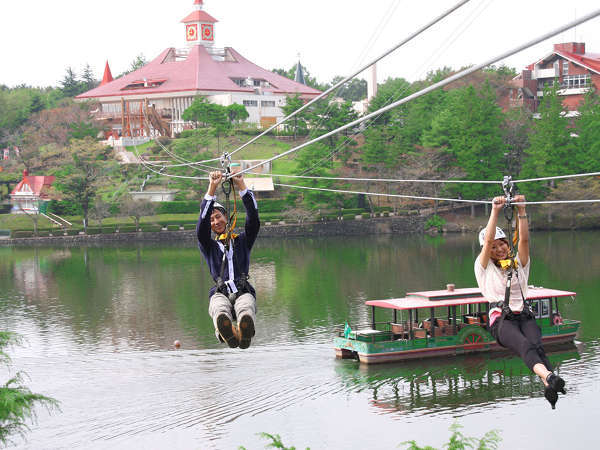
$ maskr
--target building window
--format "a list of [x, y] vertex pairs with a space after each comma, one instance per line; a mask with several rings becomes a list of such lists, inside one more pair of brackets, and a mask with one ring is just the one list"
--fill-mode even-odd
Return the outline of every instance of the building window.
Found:
[[230, 79], [237, 85], [240, 87], [243, 87], [245, 83], [245, 79], [235, 78]]
[[563, 75], [568, 75], [569, 61], [565, 61], [567, 60], [563, 61], [562, 72]]
[[590, 74], [585, 74], [583, 75], [570, 75], [564, 76], [561, 85], [561, 89], [576, 89], [588, 87], [590, 84]]
[[261, 80], [254, 79], [253, 81], [253, 85], [256, 87], [260, 87], [261, 85]]
[[262, 102], [261, 100], [261, 107], [275, 107], [275, 101], [267, 101], [263, 100]]
[[258, 101], [256, 100], [243, 100], [243, 105], [246, 106], [253, 107], [257, 107], [258, 105]]

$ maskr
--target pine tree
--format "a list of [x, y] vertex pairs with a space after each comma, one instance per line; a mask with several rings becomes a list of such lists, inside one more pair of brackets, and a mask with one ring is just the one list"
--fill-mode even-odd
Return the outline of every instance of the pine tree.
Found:
[[[575, 167], [575, 162], [573, 156], [575, 148], [575, 142], [571, 136], [570, 121], [566, 116], [566, 111], [558, 94], [559, 85], [555, 82], [553, 86], [545, 89], [538, 110], [540, 117], [534, 121], [531, 132], [529, 136], [530, 146], [526, 151], [526, 156], [523, 166], [521, 178], [529, 178], [562, 175], [571, 173]], [[551, 184], [538, 183], [528, 183], [522, 187], [529, 200], [541, 199], [546, 195]]]

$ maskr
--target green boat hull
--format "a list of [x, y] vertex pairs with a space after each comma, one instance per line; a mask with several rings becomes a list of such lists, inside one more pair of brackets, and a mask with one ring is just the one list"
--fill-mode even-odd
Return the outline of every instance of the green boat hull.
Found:
[[[445, 335], [425, 338], [405, 339], [395, 339], [391, 332], [382, 332], [374, 334], [362, 335], [358, 332], [353, 332], [347, 337], [339, 336], [334, 339], [336, 357], [344, 359], [351, 358], [358, 359], [361, 363], [373, 364], [434, 357], [454, 356], [468, 353], [507, 350], [500, 346], [486, 329], [478, 325], [467, 325], [461, 329], [454, 335]], [[542, 333], [542, 341], [545, 346], [573, 342], [580, 325], [579, 321], [566, 319], [562, 325], [548, 325], [548, 319], [538, 320]]]

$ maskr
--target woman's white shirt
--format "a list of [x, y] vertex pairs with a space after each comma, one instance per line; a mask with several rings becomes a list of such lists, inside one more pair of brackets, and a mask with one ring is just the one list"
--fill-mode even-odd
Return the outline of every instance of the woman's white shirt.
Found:
[[[503, 270], [495, 265], [490, 258], [488, 262], [487, 267], [483, 267], [480, 262], [480, 255], [476, 258], [474, 269], [477, 282], [483, 296], [490, 302], [500, 302], [504, 301], [508, 272]], [[523, 267], [517, 254], [518, 270], [513, 274], [510, 295], [510, 299], [509, 306], [512, 311], [519, 312], [523, 311], [523, 297], [527, 299], [527, 293], [529, 270], [531, 262], [531, 257], [527, 264]]]

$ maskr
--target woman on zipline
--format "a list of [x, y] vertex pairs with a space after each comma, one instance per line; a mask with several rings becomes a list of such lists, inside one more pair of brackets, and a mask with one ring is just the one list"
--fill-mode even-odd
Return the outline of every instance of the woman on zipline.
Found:
[[[517, 255], [512, 255], [507, 236], [497, 225], [499, 214], [506, 204], [506, 197], [495, 197], [487, 226], [478, 234], [481, 251], [475, 262], [475, 273], [478, 285], [483, 295], [490, 302], [489, 319], [490, 332], [499, 344], [517, 353], [534, 373], [539, 376], [545, 386], [545, 396], [554, 410], [558, 397], [558, 392], [566, 393], [564, 380], [553, 373], [553, 368], [544, 351], [541, 340], [541, 331], [531, 311], [524, 301], [527, 295], [528, 279], [530, 266], [528, 222], [525, 205], [521, 204], [517, 205], [517, 223], [519, 239]], [[526, 202], [524, 195], [516, 195], [512, 201], [516, 203]], [[505, 300], [507, 284], [511, 280], [508, 305]]]
[[[199, 220], [196, 229], [199, 247], [206, 260], [212, 277], [216, 284], [210, 289], [209, 314], [212, 317], [217, 338], [232, 348], [238, 347], [244, 349], [248, 348], [255, 333], [256, 297], [254, 288], [248, 281], [250, 253], [259, 231], [260, 223], [256, 201], [253, 192], [247, 188], [242, 175], [232, 174], [233, 183], [243, 202], [246, 210], [245, 231], [237, 235], [228, 226], [227, 210], [216, 201], [216, 190], [224, 179], [221, 171], [214, 171], [209, 174], [209, 183], [208, 190], [201, 204]], [[211, 229], [215, 235], [215, 239], [211, 239]], [[237, 318], [237, 326], [233, 323]]]

